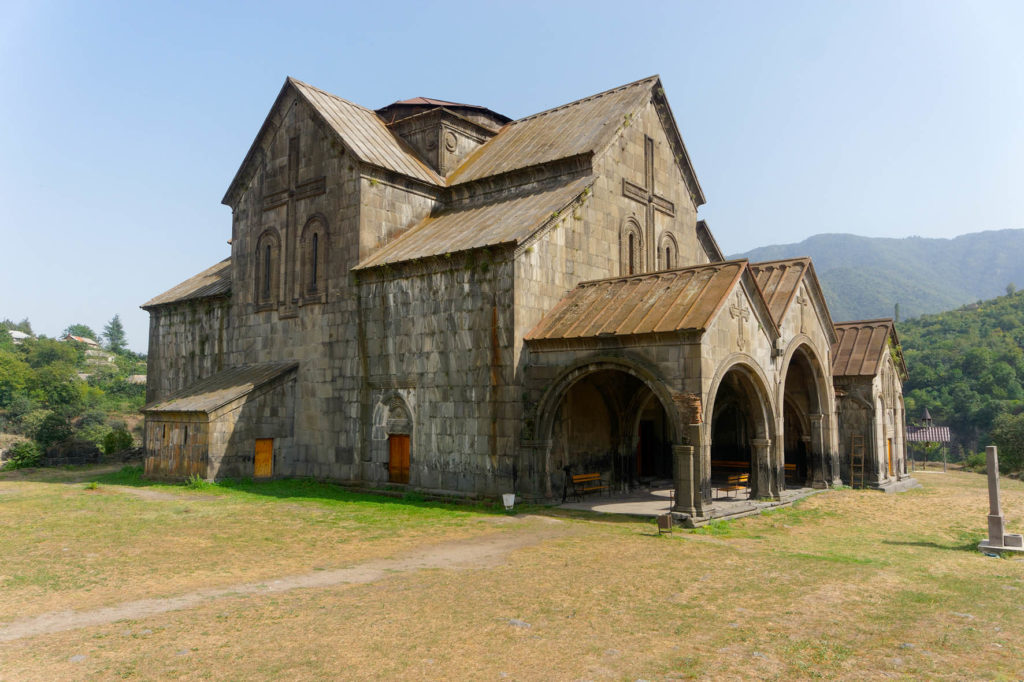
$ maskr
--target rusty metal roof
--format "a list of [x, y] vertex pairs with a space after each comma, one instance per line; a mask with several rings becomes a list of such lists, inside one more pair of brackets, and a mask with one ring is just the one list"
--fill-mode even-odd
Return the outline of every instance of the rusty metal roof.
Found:
[[365, 269], [393, 263], [496, 245], [518, 243], [527, 238], [570, 204], [594, 182], [594, 176], [585, 176], [551, 189], [479, 205], [445, 209], [427, 218], [393, 241], [358, 264], [354, 269]]
[[[832, 347], [832, 372], [834, 376], [874, 376], [881, 370], [882, 362], [889, 350], [889, 338], [893, 339], [898, 350], [899, 346], [895, 333], [894, 323], [891, 317], [873, 320], [854, 321], [835, 323], [837, 340]], [[902, 353], [898, 351], [899, 359], [897, 370], [906, 376], [906, 368], [902, 358]]]
[[524, 338], [528, 341], [586, 338], [590, 337], [635, 335], [706, 329], [745, 271], [748, 262], [741, 260], [721, 262], [681, 269], [581, 283], [564, 297]]
[[367, 163], [435, 185], [444, 185], [444, 180], [421, 161], [392, 134], [374, 111], [367, 109], [290, 77], [287, 81], [293, 85], [320, 114], [358, 158]]
[[949, 427], [945, 426], [915, 427], [910, 425], [907, 430], [907, 440], [910, 442], [926, 442], [947, 443], [951, 442], [950, 432]]
[[504, 126], [499, 134], [487, 142], [449, 176], [449, 184], [463, 183], [514, 170], [587, 153], [597, 153], [610, 143], [614, 135], [648, 99], [658, 78], [654, 76], [514, 121]]
[[227, 295], [231, 290], [231, 261], [230, 257], [188, 279], [140, 306], [145, 309], [178, 302]]
[[197, 412], [210, 413], [227, 404], [243, 396], [298, 367], [297, 362], [282, 362], [238, 366], [217, 373], [199, 381], [160, 402], [145, 406], [142, 412]]
[[750, 267], [764, 296], [773, 317], [777, 324], [781, 324], [782, 318], [796, 296], [800, 284], [811, 263], [810, 258], [794, 258], [767, 262], [751, 263]]

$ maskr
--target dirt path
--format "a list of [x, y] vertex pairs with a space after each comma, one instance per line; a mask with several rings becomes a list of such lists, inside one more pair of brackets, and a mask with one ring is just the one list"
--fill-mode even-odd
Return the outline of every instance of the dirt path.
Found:
[[483, 568], [498, 565], [509, 552], [570, 533], [570, 525], [545, 518], [548, 523], [546, 528], [506, 533], [465, 541], [439, 544], [422, 549], [400, 558], [370, 561], [350, 567], [282, 577], [277, 579], [199, 590], [168, 598], [138, 600], [86, 611], [57, 611], [15, 621], [0, 629], [0, 642], [110, 623], [126, 619], [138, 619], [167, 612], [191, 608], [212, 600], [255, 594], [272, 594], [303, 588], [322, 588], [345, 584], [361, 584], [373, 582], [395, 573], [435, 568], [454, 569]]

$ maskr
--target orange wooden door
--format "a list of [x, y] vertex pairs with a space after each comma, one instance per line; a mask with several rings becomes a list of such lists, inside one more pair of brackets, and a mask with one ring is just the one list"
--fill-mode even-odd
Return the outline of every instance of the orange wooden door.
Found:
[[389, 435], [389, 481], [397, 483], [409, 483], [410, 450], [410, 437], [407, 435]]
[[887, 454], [888, 468], [888, 472], [889, 478], [893, 476], [892, 448], [892, 439], [887, 439]]
[[254, 478], [268, 478], [272, 475], [273, 451], [273, 439], [256, 439], [255, 444], [254, 473]]

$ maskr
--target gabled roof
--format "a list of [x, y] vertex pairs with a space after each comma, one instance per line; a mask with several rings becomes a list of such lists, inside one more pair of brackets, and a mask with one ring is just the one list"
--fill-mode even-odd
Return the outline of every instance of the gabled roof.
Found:
[[359, 270], [432, 256], [441, 255], [502, 244], [517, 244], [528, 238], [580, 196], [594, 181], [594, 176], [585, 176], [551, 189], [484, 204], [445, 209], [425, 219], [408, 231], [358, 264], [354, 269]]
[[285, 82], [261, 129], [221, 202], [232, 206], [236, 195], [250, 175], [250, 166], [257, 158], [264, 135], [276, 125], [274, 118], [278, 108], [288, 92], [293, 89], [318, 114], [325, 125], [336, 134], [357, 159], [365, 163], [401, 174], [431, 185], [443, 186], [445, 181], [419, 159], [406, 144], [390, 132], [375, 112], [314, 87], [289, 76]]
[[891, 318], [834, 323], [838, 340], [832, 345], [832, 376], [875, 376], [880, 372], [884, 358], [889, 351], [889, 340], [892, 339], [898, 356], [897, 371], [906, 378], [907, 371], [895, 330], [894, 323]]
[[801, 283], [804, 283], [807, 291], [812, 296], [815, 307], [831, 340], [835, 342], [834, 326], [821, 288], [816, 276], [811, 259], [807, 257], [753, 263], [749, 264], [777, 325], [781, 325], [784, 318], [797, 296]]
[[231, 290], [231, 261], [230, 257], [190, 278], [143, 304], [141, 308], [146, 309], [183, 301], [222, 296], [228, 295]]
[[662, 90], [659, 77], [653, 76], [514, 121], [504, 126], [498, 134], [469, 156], [463, 164], [449, 175], [449, 185], [465, 183], [496, 175], [571, 157], [590, 154], [594, 156], [606, 148], [640, 108], [653, 97], [658, 105], [659, 114], [668, 118], [663, 121], [670, 139], [679, 150], [679, 161], [696, 196], [698, 205], [704, 203], [704, 197]]
[[210, 413], [270, 382], [299, 366], [297, 362], [280, 362], [238, 366], [217, 373], [199, 381], [160, 402], [145, 406], [142, 412], [197, 412]]
[[[746, 260], [736, 260], [640, 275], [584, 282], [568, 293], [525, 337], [526, 341], [577, 339], [592, 337], [635, 335], [706, 330], [742, 278], [749, 275]], [[756, 285], [750, 281], [753, 296], [760, 298]]]

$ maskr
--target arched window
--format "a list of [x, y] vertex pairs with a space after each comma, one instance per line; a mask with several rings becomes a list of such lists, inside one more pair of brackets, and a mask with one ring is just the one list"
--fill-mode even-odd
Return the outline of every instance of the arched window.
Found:
[[254, 256], [254, 301], [258, 308], [265, 309], [276, 305], [278, 296], [279, 270], [279, 242], [276, 232], [272, 230], [267, 230], [258, 238]]
[[303, 303], [323, 302], [325, 300], [328, 271], [327, 266], [328, 242], [325, 218], [319, 215], [311, 218], [306, 222], [300, 237], [300, 255], [301, 297]]
[[680, 267], [678, 247], [677, 243], [673, 234], [667, 231], [662, 233], [659, 241], [658, 250], [658, 265], [659, 269], [664, 270]]
[[620, 234], [620, 275], [631, 275], [645, 272], [644, 261], [644, 246], [642, 234], [639, 224], [634, 217], [629, 217], [623, 224]]

